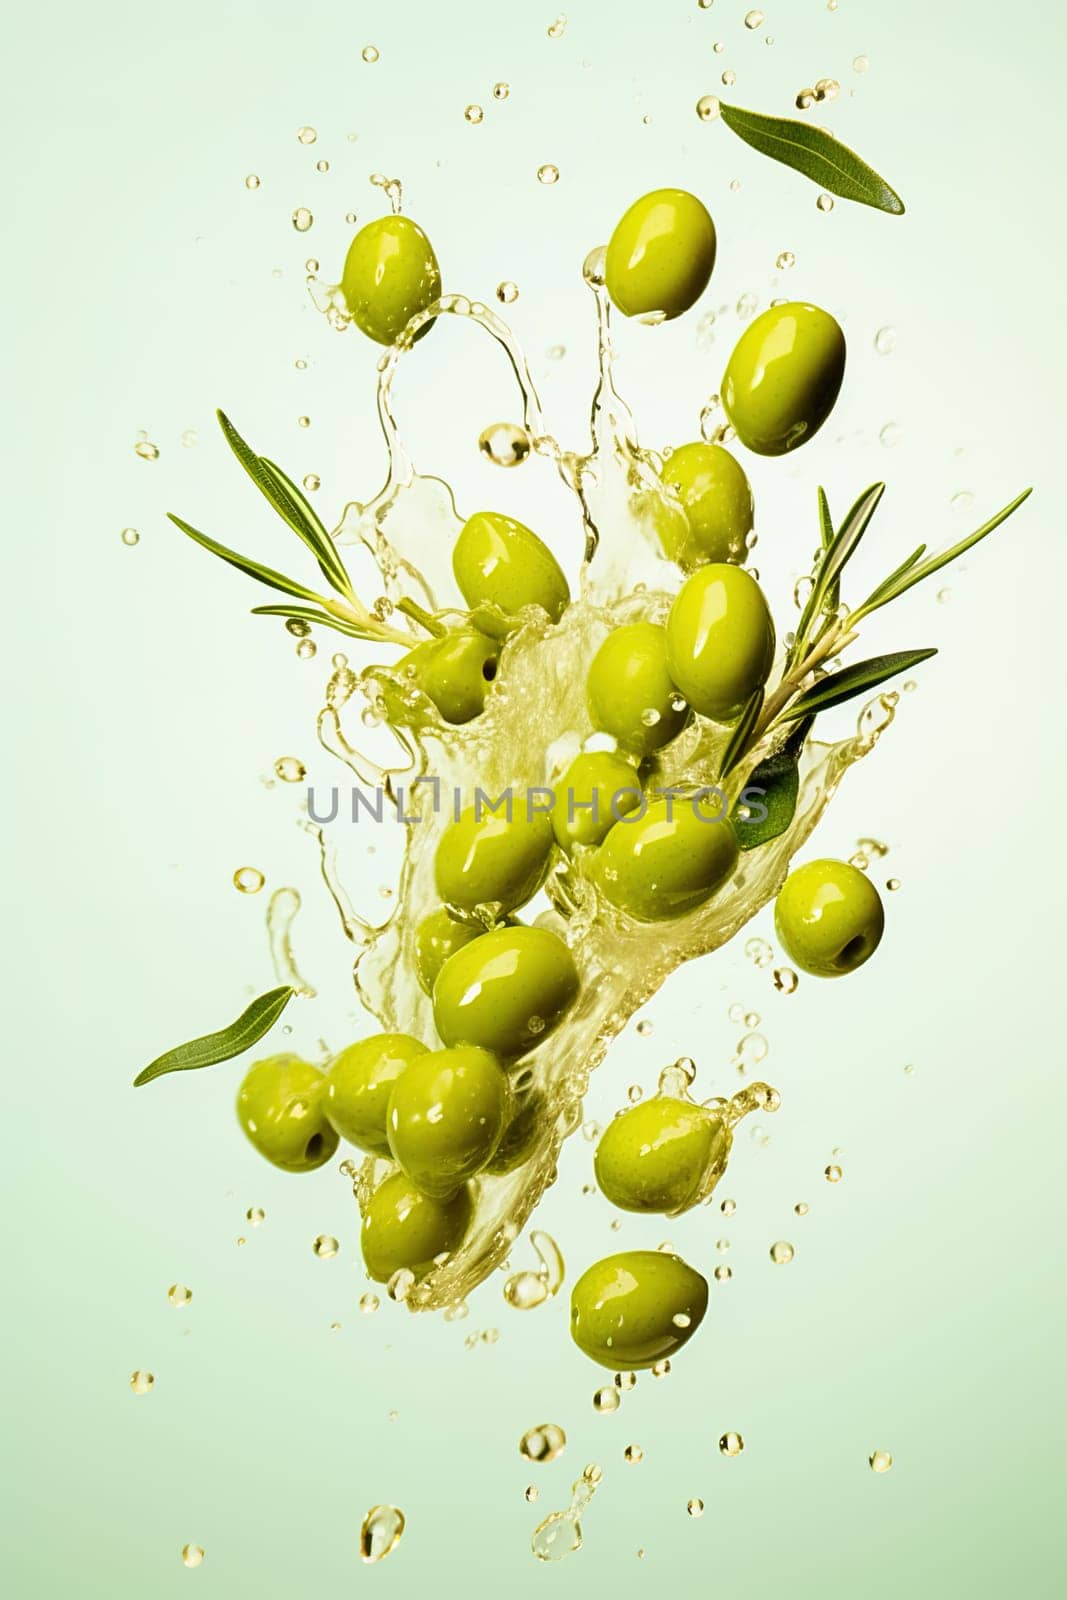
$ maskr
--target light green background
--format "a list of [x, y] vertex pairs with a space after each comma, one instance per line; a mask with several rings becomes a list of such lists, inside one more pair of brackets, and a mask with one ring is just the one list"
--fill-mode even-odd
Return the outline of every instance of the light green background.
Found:
[[[5, 1076], [5, 1589], [22, 1598], [384, 1594], [716, 1592], [740, 1597], [1049, 1596], [1063, 1594], [1062, 965], [1063, 225], [1054, 154], [1062, 141], [1063, 19], [1054, 7], [920, 0], [767, 0], [764, 29], [746, 33], [738, 0], [568, 3], [566, 37], [548, 41], [551, 5], [206, 4], [72, 6], [9, 8], [5, 97], [5, 518], [7, 1025]], [[651, 445], [683, 440], [722, 370], [740, 293], [810, 295], [843, 317], [852, 354], [839, 416], [796, 461], [754, 464], [762, 572], [782, 615], [814, 543], [814, 483], [825, 480], [836, 507], [883, 472], [891, 489], [861, 564], [868, 575], [917, 542], [963, 532], [1031, 480], [1039, 493], [1018, 520], [950, 577], [947, 604], [920, 590], [869, 635], [872, 646], [940, 645], [892, 733], [841, 793], [818, 838], [829, 854], [872, 832], [893, 846], [880, 874], [901, 877], [880, 958], [851, 982], [779, 996], [737, 945], [675, 979], [649, 1009], [652, 1037], [625, 1034], [595, 1081], [589, 1114], [603, 1118], [680, 1051], [697, 1057], [705, 1093], [732, 1088], [733, 1003], [760, 1012], [783, 1105], [763, 1149], [742, 1133], [726, 1184], [738, 1214], [610, 1225], [607, 1204], [589, 1195], [591, 1146], [573, 1140], [540, 1216], [575, 1270], [611, 1247], [673, 1241], [707, 1271], [723, 1235], [735, 1274], [668, 1380], [643, 1379], [614, 1417], [593, 1415], [596, 1374], [568, 1344], [565, 1297], [524, 1317], [484, 1285], [465, 1324], [358, 1311], [357, 1213], [332, 1170], [299, 1183], [260, 1165], [232, 1122], [235, 1067], [131, 1093], [132, 1072], [169, 1042], [219, 1023], [270, 976], [259, 900], [235, 895], [229, 875], [245, 861], [306, 892], [296, 946], [322, 997], [294, 1018], [294, 1045], [341, 1044], [355, 1031], [345, 949], [323, 902], [293, 791], [260, 781], [289, 752], [331, 777], [311, 746], [326, 660], [298, 664], [281, 629], [247, 615], [254, 587], [181, 542], [162, 520], [168, 507], [271, 560], [295, 559], [214, 435], [216, 403], [297, 474], [319, 471], [329, 514], [381, 481], [370, 346], [332, 334], [304, 297], [304, 258], [338, 270], [350, 211], [375, 214], [374, 169], [399, 174], [442, 259], [447, 287], [487, 299], [505, 276], [521, 285], [515, 315], [557, 432], [578, 441], [591, 375], [590, 309], [576, 269], [633, 195], [666, 181], [698, 189], [720, 224], [720, 258], [708, 306], [726, 306], [711, 351], [697, 349], [694, 318], [659, 330], [620, 329], [620, 378]], [[475, 436], [514, 403], [487, 345], [448, 327], [421, 347], [399, 395], [419, 463], [454, 478], [466, 507], [485, 501], [535, 520], [573, 560], [574, 516], [540, 464], [505, 478], [476, 457]], [[903, 222], [842, 204], [823, 217], [810, 186], [698, 122], [691, 108], [731, 68], [739, 103], [784, 111], [798, 88], [825, 73], [844, 85], [824, 120], [886, 171], [909, 203]], [[579, 1553], [551, 1571], [532, 1561], [528, 1535], [590, 1459], [605, 1468]], [[401, 1549], [377, 1570], [356, 1561], [359, 1519], [376, 1500], [400, 1504], [409, 1520]], [[395, 839], [343, 838], [349, 887], [373, 908]], [[519, 1433], [545, 1419], [567, 1427], [567, 1453], [546, 1469], [519, 1460]], [[136, 1366], [156, 1373], [155, 1393], [135, 1399], [126, 1380]], [[874, 331], [891, 323], [900, 336], [893, 356], [874, 355]], [[332, 1263], [311, 1255], [320, 1230], [343, 1241]], [[154, 465], [132, 454], [141, 427], [162, 450]], [[773, 1268], [767, 1246], [793, 1238], [795, 1263]], [[727, 1427], [747, 1440], [737, 1461], [715, 1449]], [[838, 1145], [846, 1178], [831, 1189], [820, 1174]], [[186, 1540], [207, 1548], [199, 1572], [180, 1565]], [[174, 1279], [195, 1291], [184, 1312], [165, 1300]], [[500, 1342], [465, 1350], [468, 1331], [492, 1326]], [[895, 1454], [884, 1478], [866, 1468], [875, 1447]], [[287, 220], [298, 204], [317, 216], [304, 237]], [[563, 173], [554, 190], [534, 181], [546, 160]], [[780, 250], [798, 262], [774, 284]]]

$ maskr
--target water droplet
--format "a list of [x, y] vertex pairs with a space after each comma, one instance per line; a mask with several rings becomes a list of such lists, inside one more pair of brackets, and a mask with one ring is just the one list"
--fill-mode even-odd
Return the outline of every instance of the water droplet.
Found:
[[814, 84], [814, 95], [817, 102], [834, 101], [840, 95], [840, 85], [837, 80], [830, 78], [821, 78]]
[[380, 1303], [379, 1297], [374, 1292], [365, 1292], [360, 1298], [358, 1305], [360, 1312], [365, 1315], [371, 1315], [379, 1309]]
[[175, 1283], [170, 1286], [167, 1293], [168, 1300], [171, 1305], [177, 1307], [187, 1306], [193, 1298], [193, 1293], [187, 1286]]
[[254, 894], [259, 892], [265, 884], [265, 875], [258, 869], [251, 866], [244, 866], [235, 870], [232, 879], [234, 885], [242, 894]]
[[874, 1473], [882, 1474], [889, 1471], [893, 1464], [893, 1455], [887, 1451], [875, 1450], [869, 1456], [869, 1466]]
[[495, 292], [498, 300], [504, 304], [512, 304], [519, 298], [519, 288], [513, 281], [503, 280], [498, 284]]
[[741, 320], [746, 320], [753, 315], [759, 302], [755, 294], [746, 292], [739, 297], [735, 307], [737, 316]]
[[512, 423], [501, 422], [490, 425], [483, 430], [478, 439], [478, 450], [497, 466], [511, 468], [524, 463], [530, 454], [531, 446], [530, 436], [522, 426]]
[[951, 587], [943, 587], [936, 592], [936, 599], [939, 604], [946, 604], [951, 600], [952, 592]]
[[361, 55], [364, 62], [368, 64], [374, 64], [378, 62], [380, 58], [380, 51], [373, 45], [367, 45], [362, 50]]
[[644, 1452], [642, 1446], [635, 1444], [631, 1444], [624, 1448], [623, 1457], [628, 1464], [639, 1464], [644, 1458]]
[[884, 424], [879, 433], [880, 443], [887, 448], [893, 448], [899, 443], [902, 430], [896, 422], [891, 421]]
[[148, 1371], [139, 1369], [132, 1372], [129, 1381], [131, 1389], [135, 1395], [146, 1395], [153, 1389], [155, 1381], [154, 1374]]
[[721, 1283], [727, 1282], [732, 1279], [732, 1270], [730, 1266], [725, 1264], [720, 1264], [715, 1267], [713, 1275], [716, 1280]]
[[853, 58], [852, 64], [853, 70], [859, 74], [866, 73], [869, 69], [870, 64], [869, 57], [864, 54], [860, 54]]
[[310, 492], [317, 491], [321, 486], [321, 479], [317, 474], [313, 473], [306, 474], [302, 481], [304, 489]]
[[563, 1428], [553, 1423], [545, 1423], [529, 1429], [520, 1439], [518, 1447], [521, 1455], [528, 1461], [546, 1464], [556, 1459], [566, 1447], [566, 1435]]
[[564, 35], [567, 24], [567, 17], [561, 13], [547, 28], [547, 36], [551, 39], [556, 39], [560, 38]]
[[732, 1431], [727, 1431], [719, 1438], [719, 1450], [724, 1456], [733, 1457], [739, 1456], [744, 1448], [744, 1442], [742, 1437], [739, 1433]]
[[736, 84], [736, 73], [731, 69], [725, 69], [721, 75], [721, 81], [724, 86], [731, 87]]
[[297, 139], [303, 145], [308, 146], [314, 144], [317, 139], [317, 129], [306, 125], [299, 128], [297, 132]]
[[721, 1213], [727, 1217], [733, 1216], [736, 1212], [736, 1203], [733, 1199], [727, 1198], [721, 1202], [720, 1209]]
[[524, 1498], [529, 1503], [534, 1503], [539, 1497], [540, 1491], [536, 1485], [528, 1485], [524, 1492]]
[[798, 1217], [802, 1217], [808, 1214], [809, 1208], [808, 1204], [804, 1202], [798, 1202], [794, 1207], [794, 1212]]
[[265, 1221], [266, 1215], [265, 1211], [259, 1207], [250, 1207], [246, 1212], [246, 1219], [252, 1227], [258, 1227]]
[[772, 976], [775, 989], [779, 992], [789, 995], [795, 992], [799, 983], [798, 975], [794, 969], [787, 967], [775, 969]]
[[968, 509], [973, 505], [975, 497], [973, 491], [964, 489], [956, 492], [951, 498], [950, 505], [951, 509], [959, 511]]
[[701, 96], [696, 103], [696, 114], [701, 121], [708, 122], [717, 118], [720, 113], [720, 103], [717, 96], [710, 94]]
[[494, 84], [492, 92], [494, 99], [501, 101], [507, 100], [510, 93], [510, 85], [504, 81], [500, 81]]
[[160, 453], [159, 447], [147, 438], [143, 430], [133, 447], [137, 456], [144, 460], [153, 462], [159, 459]]
[[814, 102], [814, 91], [810, 88], [803, 88], [797, 92], [795, 99], [795, 107], [799, 110], [805, 110], [810, 109]]
[[841, 1181], [843, 1176], [842, 1168], [838, 1165], [834, 1164], [829, 1164], [824, 1171], [824, 1176], [827, 1182], [835, 1184]]
[[402, 1304], [406, 1302], [416, 1281], [413, 1272], [405, 1268], [400, 1268], [389, 1279], [386, 1285], [386, 1292], [390, 1299], [397, 1303]]
[[557, 183], [560, 175], [557, 167], [549, 162], [540, 166], [537, 171], [537, 180], [543, 185], [553, 185]]
[[484, 116], [484, 112], [483, 107], [475, 103], [472, 103], [467, 105], [464, 111], [464, 117], [468, 124], [475, 125], [482, 123]]
[[535, 1530], [531, 1540], [531, 1548], [535, 1556], [542, 1561], [556, 1561], [581, 1548], [582, 1542], [581, 1526], [574, 1512], [557, 1512], [549, 1514]]
[[315, 169], [318, 173], [323, 174], [329, 171], [329, 161], [325, 159], [321, 159], [316, 162]]
[[686, 1507], [688, 1515], [692, 1518], [698, 1518], [702, 1517], [705, 1509], [703, 1500], [699, 1498], [693, 1498], [688, 1501]]
[[[671, 1368], [670, 1359], [664, 1358], [654, 1364], [651, 1369], [652, 1378], [659, 1378], [669, 1375]], [[671, 1319], [674, 1325], [684, 1329], [690, 1325], [690, 1318], [682, 1312]]]
[[780, 253], [776, 259], [776, 267], [780, 270], [787, 270], [792, 268], [795, 264], [795, 255], [792, 251], [786, 250]]
[[896, 892], [901, 886], [901, 880], [896, 877], [891, 877], [886, 882], [885, 888], [890, 892]]
[[187, 1544], [182, 1547], [181, 1558], [185, 1567], [193, 1569], [198, 1568], [202, 1563], [205, 1557], [205, 1552], [203, 1548], [195, 1544]]
[[622, 1392], [630, 1392], [636, 1387], [637, 1381], [637, 1374], [632, 1371], [624, 1371], [614, 1374], [613, 1383]]
[[317, 646], [312, 639], [305, 637], [300, 639], [296, 647], [296, 654], [299, 659], [305, 660], [313, 658], [317, 652]]
[[376, 1505], [369, 1510], [363, 1520], [360, 1531], [360, 1558], [365, 1563], [375, 1563], [385, 1559], [397, 1546], [405, 1529], [405, 1518], [401, 1509], [390, 1505]]
[[313, 224], [314, 218], [312, 213], [308, 208], [301, 206], [294, 210], [291, 217], [292, 225], [296, 231], [303, 233], [309, 230]]
[[140, 534], [138, 530], [128, 526], [121, 531], [121, 539], [124, 545], [131, 547], [136, 546], [139, 542], [140, 538]]
[[593, 1409], [600, 1414], [609, 1414], [618, 1410], [620, 1403], [619, 1391], [612, 1385], [599, 1388], [593, 1395]]
[[253, 191], [259, 189], [261, 185], [261, 179], [257, 174], [251, 173], [246, 176], [244, 181], [246, 189]]
[[824, 192], [819, 195], [816, 202], [817, 209], [821, 212], [826, 213], [831, 212], [834, 208], [834, 200], [832, 196]]
[[274, 771], [279, 780], [288, 783], [299, 783], [307, 776], [307, 770], [305, 766], [298, 758], [291, 756], [284, 756], [277, 759], [274, 764]]
[[795, 1254], [794, 1246], [787, 1240], [777, 1240], [771, 1246], [769, 1252], [771, 1261], [777, 1265], [789, 1264], [793, 1261]]
[[653, 1024], [650, 1020], [644, 1019], [637, 1023], [635, 1030], [638, 1036], [643, 1038], [650, 1037], [653, 1033]]
[[339, 1241], [333, 1235], [321, 1234], [314, 1239], [312, 1246], [313, 1254], [320, 1259], [331, 1259], [337, 1255], [339, 1248]]
[[897, 332], [894, 327], [887, 325], [880, 328], [874, 336], [874, 348], [877, 354], [885, 356], [893, 352], [897, 344]]

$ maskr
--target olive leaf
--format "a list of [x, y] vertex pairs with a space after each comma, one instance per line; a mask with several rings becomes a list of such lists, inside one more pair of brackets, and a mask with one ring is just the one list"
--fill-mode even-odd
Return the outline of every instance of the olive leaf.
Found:
[[296, 991], [290, 986], [280, 986], [258, 996], [235, 1021], [223, 1029], [185, 1043], [160, 1055], [141, 1071], [133, 1081], [133, 1087], [139, 1087], [165, 1074], [206, 1067], [242, 1054], [266, 1034], [278, 1019]]
[[797, 120], [764, 115], [719, 102], [721, 119], [732, 132], [758, 152], [799, 172], [832, 194], [895, 215], [904, 214], [904, 203], [888, 183], [855, 153], [825, 130]]
[[882, 655], [854, 664], [822, 679], [810, 690], [792, 703], [781, 715], [787, 721], [813, 714], [843, 703], [936, 654], [936, 648], [928, 648]]
[[366, 635], [359, 627], [319, 609], [281, 605], [251, 607], [251, 615], [277, 616], [332, 628], [352, 638], [365, 639]]
[[316, 592], [278, 572], [238, 553], [216, 541], [195, 528], [173, 513], [167, 513], [168, 519], [192, 540], [239, 570], [269, 586], [301, 599], [318, 602], [321, 598]]
[[[794, 816], [799, 790], [799, 758], [815, 717], [807, 715], [791, 732], [782, 746], [758, 765], [749, 776], [730, 819], [740, 848], [746, 852], [779, 836], [788, 828]], [[741, 805], [751, 812], [755, 806], [764, 812], [763, 816], [740, 816]]]
[[840, 576], [868, 527], [885, 491], [885, 483], [876, 483], [862, 493], [847, 513], [839, 529], [833, 532], [824, 490], [819, 489], [819, 505], [822, 552], [814, 577], [814, 582], [797, 627], [791, 658], [797, 659], [807, 642], [816, 619], [835, 615], [840, 598]]

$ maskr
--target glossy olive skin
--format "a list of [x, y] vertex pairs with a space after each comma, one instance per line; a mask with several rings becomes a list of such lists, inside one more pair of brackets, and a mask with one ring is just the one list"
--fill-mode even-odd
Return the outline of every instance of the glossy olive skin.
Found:
[[452, 564], [458, 587], [472, 612], [474, 623], [486, 633], [503, 639], [515, 625], [516, 615], [528, 606], [538, 606], [557, 622], [571, 599], [568, 581], [548, 546], [529, 527], [503, 514], [485, 511], [473, 514], [460, 531], [453, 551]]
[[775, 631], [769, 607], [757, 582], [743, 569], [725, 562], [702, 566], [687, 579], [673, 602], [667, 625], [667, 664], [673, 681], [697, 712], [725, 724], [737, 718], [752, 694], [765, 683], [774, 659]]
[[371, 1154], [386, 1157], [390, 1154], [386, 1126], [386, 1116], [390, 1095], [397, 1079], [417, 1057], [426, 1054], [426, 1046], [412, 1036], [400, 1033], [379, 1033], [353, 1044], [336, 1056], [327, 1074], [324, 1101], [327, 1119], [338, 1134], [348, 1142]]
[[336, 1152], [338, 1136], [325, 1117], [325, 1075], [314, 1066], [291, 1054], [282, 1054], [254, 1063], [243, 1079], [237, 1097], [237, 1117], [252, 1145], [272, 1164], [288, 1172], [310, 1171], [322, 1166]]
[[554, 784], [555, 798], [552, 814], [552, 824], [556, 840], [561, 848], [569, 849], [576, 844], [595, 846], [601, 842], [620, 817], [633, 811], [641, 802], [641, 785], [636, 768], [622, 757], [611, 752], [586, 752], [578, 755]]
[[612, 233], [606, 252], [605, 279], [609, 297], [626, 317], [662, 315], [668, 321], [687, 311], [704, 291], [712, 273], [716, 254], [716, 233], [712, 218], [701, 202], [688, 191], [668, 188], [652, 191], [634, 202], [625, 212]]
[[650, 801], [643, 818], [616, 823], [591, 863], [591, 877], [609, 902], [639, 921], [652, 922], [672, 919], [688, 913], [708, 900], [733, 872], [738, 856], [737, 840], [727, 819], [712, 821], [722, 809], [716, 796], [708, 796], [694, 809], [688, 799], [677, 797]]
[[706, 1107], [668, 1096], [658, 1095], [625, 1110], [610, 1122], [599, 1140], [594, 1159], [595, 1177], [604, 1196], [619, 1208], [636, 1212], [677, 1213], [690, 1207], [701, 1195], [702, 1183], [710, 1166], [724, 1166], [732, 1140], [722, 1120]]
[[642, 1370], [674, 1355], [699, 1327], [708, 1306], [708, 1284], [704, 1278], [674, 1254], [644, 1250], [618, 1253], [593, 1264], [573, 1285], [571, 1304], [571, 1335], [578, 1347], [597, 1364], [616, 1370]]
[[845, 369], [846, 347], [843, 332], [832, 315], [813, 305], [798, 302], [770, 308], [755, 319], [742, 333], [729, 359], [720, 389], [723, 407], [741, 442], [759, 455], [782, 456], [812, 438], [827, 419], [840, 391]]
[[442, 1200], [452, 1194], [486, 1165], [499, 1145], [510, 1116], [512, 1101], [509, 1083], [496, 1057], [482, 1048], [465, 1046], [425, 1053], [396, 1080], [389, 1099], [387, 1121], [389, 1145], [394, 1158], [420, 1192]]
[[530, 900], [544, 881], [554, 837], [549, 817], [539, 812], [527, 817], [525, 799], [518, 795], [509, 820], [504, 809], [495, 815], [483, 806], [480, 816], [474, 806], [467, 808], [443, 833], [435, 855], [435, 883], [442, 901], [472, 912], [479, 906], [496, 905], [503, 911], [515, 910]]
[[400, 1269], [410, 1270], [417, 1279], [426, 1275], [435, 1264], [435, 1258], [458, 1248], [470, 1223], [472, 1203], [469, 1191], [464, 1187], [443, 1201], [420, 1193], [402, 1171], [388, 1176], [374, 1192], [366, 1206], [361, 1233], [361, 1251], [370, 1278], [385, 1283]]
[[524, 1164], [529, 1158], [538, 1136], [544, 1107], [542, 1095], [536, 1090], [529, 1090], [521, 1095], [516, 1095], [514, 1109], [497, 1149], [484, 1168], [485, 1174], [506, 1175]]
[[686, 515], [684, 531], [673, 519], [663, 523], [661, 536], [666, 554], [689, 572], [705, 562], [743, 562], [747, 551], [747, 539], [754, 525], [754, 502], [749, 480], [736, 458], [720, 445], [698, 441], [677, 447], [663, 463], [660, 477], [676, 493]]
[[482, 935], [485, 931], [482, 926], [459, 921], [442, 906], [425, 917], [418, 926], [415, 936], [415, 966], [420, 985], [430, 995], [439, 972], [447, 959], [458, 950]]
[[442, 968], [434, 988], [434, 1016], [438, 1032], [446, 1045], [465, 1043], [481, 1046], [503, 1059], [515, 1058], [536, 1045], [550, 1032], [578, 993], [579, 979], [572, 955], [563, 940], [549, 929], [517, 926], [494, 929], [450, 958]]
[[460, 628], [440, 637], [421, 641], [397, 663], [398, 674], [409, 675], [437, 708], [446, 722], [455, 725], [465, 724], [483, 712], [487, 688], [495, 677], [499, 650], [499, 642], [474, 628]]
[[[441, 276], [436, 256], [424, 231], [408, 217], [389, 215], [370, 222], [355, 235], [347, 253], [341, 281], [342, 296], [355, 323], [369, 338], [383, 345], [392, 345], [413, 316], [427, 308], [441, 294]], [[429, 321], [419, 336], [434, 325]]]
[[779, 939], [790, 960], [805, 973], [821, 977], [837, 977], [854, 971], [871, 957], [881, 941], [885, 922], [884, 908], [878, 891], [865, 874], [847, 863], [824, 858], [794, 869], [779, 893], [775, 907], [775, 924]]
[[587, 705], [594, 726], [613, 735], [622, 748], [644, 756], [670, 742], [682, 730], [691, 715], [688, 706], [674, 707], [681, 697], [667, 669], [667, 642], [665, 629], [658, 624], [643, 622], [618, 626], [604, 640], [591, 662], [587, 683]]

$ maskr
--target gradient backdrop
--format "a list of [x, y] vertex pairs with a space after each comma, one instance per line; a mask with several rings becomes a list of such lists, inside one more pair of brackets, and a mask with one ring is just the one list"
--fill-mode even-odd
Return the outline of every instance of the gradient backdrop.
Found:
[[[11, 8], [5, 95], [7, 388], [7, 962], [4, 1384], [9, 1389], [3, 1572], [13, 1597], [386, 1595], [718, 1593], [754, 1599], [1062, 1595], [1063, 1407], [1062, 507], [1063, 219], [1054, 155], [1062, 142], [1063, 18], [1054, 7], [916, 0], [766, 0], [764, 27], [746, 31], [741, 0], [567, 1], [568, 28], [553, 41], [550, 4], [124, 4]], [[732, 1005], [759, 1013], [783, 1107], [761, 1144], [742, 1131], [724, 1188], [738, 1212], [611, 1224], [579, 1135], [540, 1214], [575, 1272], [608, 1249], [670, 1239], [702, 1268], [731, 1263], [700, 1337], [664, 1382], [644, 1377], [613, 1417], [591, 1410], [598, 1375], [568, 1343], [566, 1296], [525, 1316], [504, 1306], [499, 1276], [475, 1294], [466, 1323], [361, 1313], [356, 1211], [333, 1167], [299, 1182], [262, 1165], [232, 1120], [237, 1065], [131, 1092], [132, 1074], [163, 1047], [222, 1022], [271, 979], [260, 897], [235, 894], [230, 874], [245, 862], [306, 895], [294, 944], [321, 998], [292, 1012], [294, 1048], [358, 1035], [344, 946], [320, 891], [294, 788], [264, 785], [277, 756], [299, 755], [322, 784], [336, 775], [313, 741], [330, 646], [303, 663], [280, 626], [247, 615], [263, 594], [180, 539], [162, 519], [168, 508], [273, 562], [300, 562], [216, 437], [216, 404], [296, 475], [319, 473], [324, 515], [377, 489], [384, 465], [372, 407], [375, 351], [352, 332], [338, 338], [307, 302], [304, 260], [336, 275], [352, 226], [381, 210], [370, 172], [399, 175], [455, 289], [486, 300], [505, 277], [521, 287], [514, 311], [556, 433], [580, 443], [593, 366], [590, 309], [578, 267], [632, 197], [664, 182], [698, 190], [717, 217], [721, 256], [704, 308], [725, 308], [703, 347], [695, 315], [660, 329], [620, 328], [619, 378], [651, 446], [689, 438], [738, 330], [738, 297], [810, 296], [843, 319], [851, 370], [835, 421], [795, 460], [750, 464], [759, 506], [758, 565], [782, 619], [816, 540], [814, 485], [825, 481], [836, 508], [882, 474], [891, 489], [858, 565], [871, 577], [918, 541], [958, 536], [1032, 481], [1032, 504], [959, 570], [876, 619], [871, 646], [941, 646], [877, 753], [851, 776], [818, 834], [819, 852], [848, 855], [862, 834], [891, 844], [878, 878], [900, 877], [880, 957], [852, 981], [780, 994], [736, 945], [671, 981], [597, 1074], [589, 1114], [603, 1119], [679, 1052], [697, 1058], [704, 1094], [734, 1088]], [[421, 347], [398, 388], [401, 417], [420, 466], [449, 476], [467, 510], [488, 503], [528, 518], [573, 562], [577, 524], [543, 463], [506, 476], [477, 457], [477, 432], [516, 408], [490, 344], [450, 325]], [[738, 103], [783, 112], [820, 75], [843, 85], [823, 120], [888, 175], [909, 204], [903, 221], [842, 203], [820, 215], [814, 189], [693, 114], [729, 69]], [[593, 1459], [605, 1469], [579, 1552], [550, 1570], [530, 1556], [530, 1530]], [[373, 912], [397, 840], [340, 830], [348, 887]], [[409, 1524], [399, 1551], [377, 1569], [357, 1562], [358, 1524], [375, 1501], [402, 1506]], [[547, 1468], [520, 1460], [518, 1435], [547, 1419], [567, 1428], [567, 1452]], [[334, 1261], [311, 1254], [320, 1231], [341, 1239]], [[724, 1429], [744, 1434], [740, 1459], [717, 1452]], [[130, 1393], [134, 1367], [156, 1374], [150, 1396]], [[776, 1238], [796, 1243], [790, 1267], [768, 1259]], [[141, 428], [161, 451], [154, 463], [133, 453]], [[845, 1179], [833, 1188], [821, 1176], [837, 1147]], [[181, 1565], [185, 1542], [207, 1550], [198, 1572]], [[185, 1310], [166, 1302], [174, 1280], [194, 1290]], [[866, 1466], [875, 1448], [896, 1458], [884, 1477]], [[306, 235], [289, 224], [298, 205], [315, 213]]]

